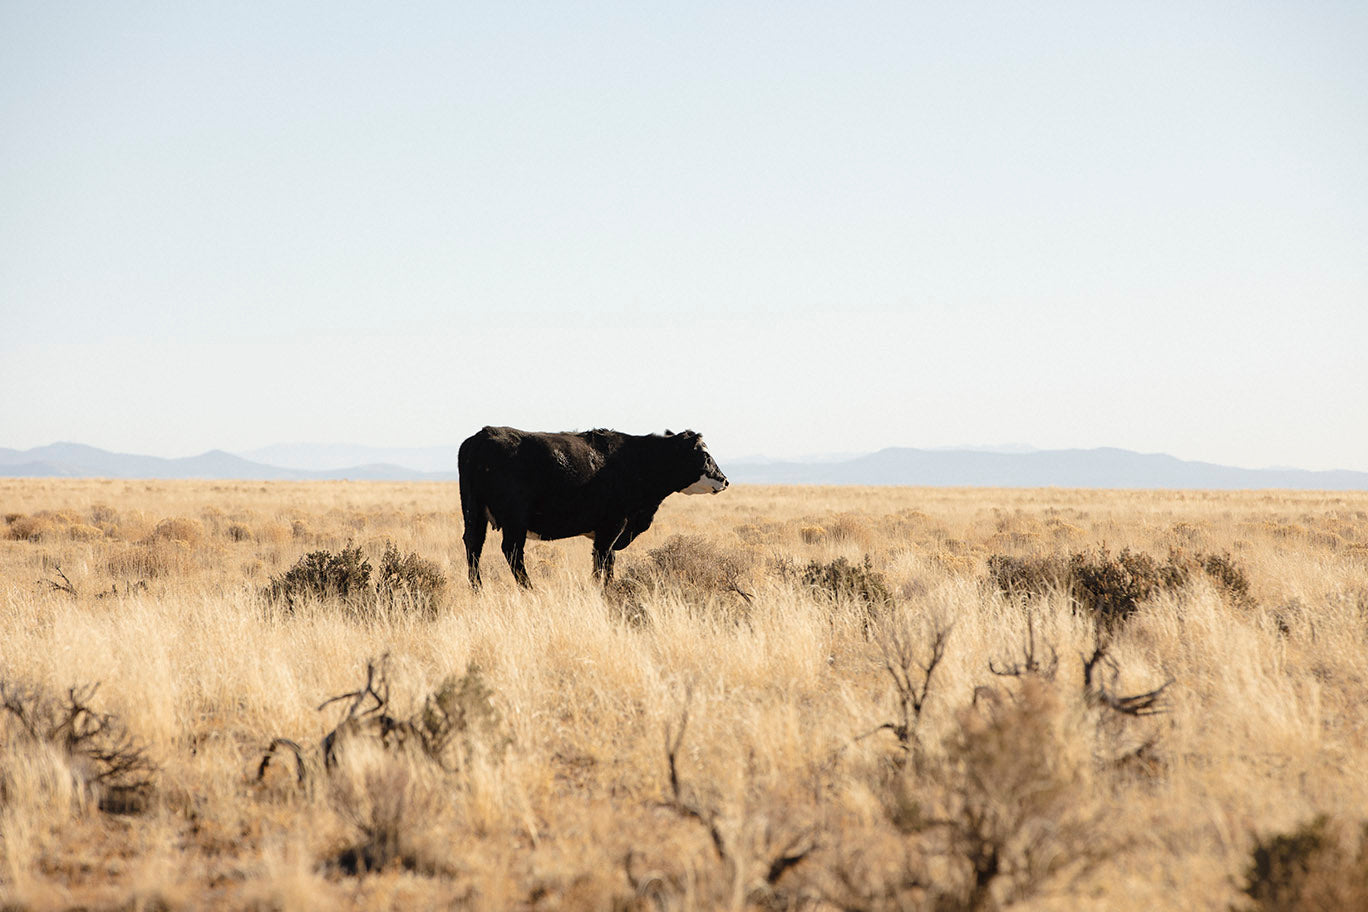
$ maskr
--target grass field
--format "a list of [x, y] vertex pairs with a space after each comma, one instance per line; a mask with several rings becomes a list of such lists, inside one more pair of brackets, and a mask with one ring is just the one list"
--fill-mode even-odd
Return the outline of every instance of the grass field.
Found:
[[[480, 594], [467, 589], [456, 485], [0, 480], [0, 904], [9, 909], [423, 909], [1089, 909], [1366, 908], [1368, 858], [1359, 841], [1368, 802], [1368, 494], [735, 487], [716, 497], [672, 497], [618, 565], [623, 582], [606, 594], [592, 584], [587, 540], [527, 545], [534, 592], [516, 588], [492, 536]], [[356, 547], [378, 569], [387, 545], [436, 564], [446, 590], [271, 599], [265, 593], [308, 552]]]

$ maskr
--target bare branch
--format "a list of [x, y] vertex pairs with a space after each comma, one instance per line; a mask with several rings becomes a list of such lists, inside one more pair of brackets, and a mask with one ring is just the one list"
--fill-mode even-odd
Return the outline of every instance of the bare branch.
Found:
[[278, 749], [283, 748], [293, 753], [296, 761], [296, 777], [299, 784], [305, 784], [307, 777], [307, 768], [302, 748], [298, 743], [288, 739], [277, 738], [268, 746], [259, 765], [257, 773], [257, 781], [263, 781], [273, 756]]
[[900, 722], [886, 723], [860, 737], [885, 729], [893, 731], [903, 751], [910, 752], [916, 740], [916, 728], [929, 695], [931, 683], [936, 669], [943, 660], [952, 626], [936, 625], [931, 632], [930, 654], [925, 661], [919, 661], [917, 645], [907, 624], [889, 621], [876, 631], [875, 639], [880, 649], [885, 670], [893, 682], [899, 700]]
[[1091, 657], [1085, 658], [1081, 653], [1079, 658], [1083, 660], [1083, 668], [1084, 688], [1086, 692], [1093, 693], [1093, 677], [1097, 665], [1105, 659], [1109, 644], [1103, 635], [1099, 624], [1095, 631], [1094, 649]]
[[1049, 659], [1043, 660], [1036, 655], [1036, 640], [1034, 630], [1034, 614], [1030, 612], [1027, 616], [1028, 626], [1027, 644], [1023, 647], [1023, 661], [998, 668], [990, 658], [989, 668], [993, 675], [1019, 677], [1026, 675], [1034, 675], [1053, 680], [1058, 667], [1058, 656], [1053, 644], [1046, 642], [1045, 646], [1049, 651]]
[[[1170, 678], [1156, 689], [1130, 696], [1120, 696], [1114, 693], [1119, 677], [1119, 667], [1107, 654], [1109, 644], [1098, 629], [1092, 656], [1083, 659], [1084, 689], [1089, 699], [1122, 714], [1140, 717], [1161, 714], [1167, 711], [1167, 707], [1161, 702], [1165, 691], [1176, 679]], [[1109, 671], [1110, 687], [1099, 680], [1101, 676], [1096, 672], [1100, 664]]]
[[672, 732], [672, 726], [667, 722], [665, 728], [665, 746], [672, 800], [666, 804], [682, 815], [695, 819], [707, 828], [718, 858], [725, 861], [730, 856], [717, 823], [716, 812], [706, 811], [696, 804], [684, 799], [678, 772], [678, 755], [688, 723], [692, 688], [686, 691], [685, 701], [681, 711], [678, 729]]
[[753, 596], [750, 594], [742, 590], [739, 586], [734, 583], [730, 583], [725, 589], [738, 595], [748, 604], [753, 604]]
[[800, 863], [816, 849], [816, 843], [810, 839], [814, 832], [810, 829], [805, 829], [792, 837], [772, 860], [768, 866], [764, 882], [773, 887], [786, 871]]
[[1132, 716], [1145, 716], [1161, 714], [1167, 712], [1167, 707], [1160, 702], [1165, 691], [1176, 680], [1171, 678], [1158, 688], [1144, 693], [1126, 697], [1118, 697], [1104, 690], [1100, 692], [1099, 697], [1101, 701], [1115, 711]]
[[59, 583], [50, 579], [45, 581], [50, 586], [52, 591], [66, 592], [73, 597], [78, 597], [78, 592], [74, 586], [58, 564], [54, 563], [53, 568], [60, 577], [63, 582]]

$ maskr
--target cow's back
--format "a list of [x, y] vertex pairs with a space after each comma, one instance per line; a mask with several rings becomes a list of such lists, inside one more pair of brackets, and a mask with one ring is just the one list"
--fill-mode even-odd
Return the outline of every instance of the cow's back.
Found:
[[502, 479], [532, 490], [542, 490], [583, 485], [593, 478], [620, 444], [623, 434], [598, 430], [580, 433], [527, 432], [515, 428], [487, 426], [463, 442], [458, 452], [458, 469], [462, 479]]

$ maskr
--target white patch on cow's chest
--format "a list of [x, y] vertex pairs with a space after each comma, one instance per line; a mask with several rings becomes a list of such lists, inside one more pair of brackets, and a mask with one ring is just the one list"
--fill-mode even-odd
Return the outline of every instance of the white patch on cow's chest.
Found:
[[724, 486], [722, 482], [705, 474], [700, 477], [700, 479], [684, 489], [680, 492], [688, 495], [716, 493], [722, 490]]

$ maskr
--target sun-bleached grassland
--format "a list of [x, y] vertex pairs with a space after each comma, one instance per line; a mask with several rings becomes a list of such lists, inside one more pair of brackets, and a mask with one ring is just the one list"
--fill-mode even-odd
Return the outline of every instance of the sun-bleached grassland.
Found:
[[[157, 766], [150, 796], [135, 814], [102, 811], [79, 758], [21, 736], [8, 713], [0, 723], [0, 902], [19, 908], [647, 908], [820, 908], [1223, 909], [1238, 901], [1254, 839], [1291, 830], [1322, 812], [1351, 829], [1368, 817], [1368, 494], [734, 487], [718, 497], [669, 497], [652, 529], [621, 557], [618, 573], [637, 582], [605, 596], [591, 581], [588, 542], [528, 543], [533, 592], [517, 590], [491, 535], [482, 593], [467, 590], [456, 485], [0, 480], [0, 680], [57, 694], [98, 681], [94, 707], [119, 718]], [[1084, 693], [1083, 664], [1095, 647], [1093, 624], [1060, 591], [1031, 600], [1005, 597], [985, 579], [988, 556], [1064, 554], [1098, 549], [1227, 554], [1249, 577], [1248, 597], [1237, 599], [1202, 575], [1152, 598], [1114, 636], [1097, 676], [1118, 697], [1162, 686], [1161, 715], [1127, 717]], [[408, 717], [447, 679], [478, 665], [497, 719], [470, 729], [451, 768], [357, 737], [332, 771], [318, 764], [320, 739], [340, 721], [345, 704], [318, 705], [364, 684], [367, 663], [386, 655], [392, 714]], [[323, 599], [288, 613], [263, 601], [263, 588], [307, 552], [354, 542], [376, 563], [387, 541], [436, 562], [452, 582], [435, 614], [396, 608], [362, 611]], [[866, 558], [890, 590], [892, 606], [831, 597], [803, 582], [805, 565]], [[886, 665], [899, 636], [911, 645], [911, 684], [921, 685], [935, 631], [950, 630], [905, 753], [898, 743], [899, 695]], [[651, 553], [679, 535], [689, 567], [722, 556], [735, 570], [725, 586], [654, 568]], [[349, 873], [344, 858], [387, 818], [403, 847], [379, 872]], [[277, 736], [301, 744], [313, 770], [301, 787], [282, 756], [257, 780], [264, 749]], [[1022, 663], [1029, 617], [1041, 657], [1057, 656], [1056, 673], [999, 677], [988, 667]], [[976, 879], [972, 835], [997, 839], [996, 868]], [[675, 744], [677, 790], [670, 781], [669, 745]]]

